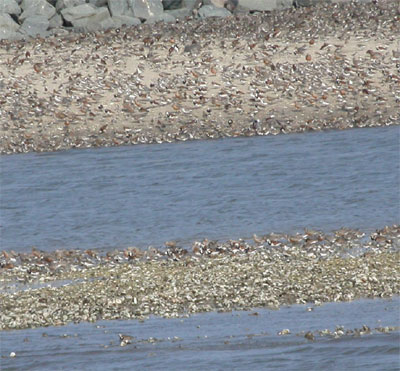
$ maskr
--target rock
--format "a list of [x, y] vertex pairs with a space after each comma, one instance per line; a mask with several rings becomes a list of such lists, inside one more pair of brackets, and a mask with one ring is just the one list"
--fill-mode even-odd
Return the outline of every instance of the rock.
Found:
[[21, 21], [29, 17], [36, 16], [43, 16], [48, 20], [56, 14], [56, 10], [54, 6], [53, 6], [45, 0], [32, 0], [29, 2], [25, 0], [21, 4], [21, 8], [23, 9], [23, 13], [18, 17]]
[[67, 35], [71, 32], [67, 30], [62, 28], [53, 28], [55, 29], [50, 29], [49, 31], [52, 36], [61, 37], [67, 36]]
[[198, 12], [199, 17], [203, 18], [214, 17], [225, 17], [233, 15], [227, 9], [223, 8], [218, 8], [212, 5], [205, 5], [200, 8]]
[[[289, 8], [293, 6], [293, 1], [291, 0], [239, 0], [239, 5], [240, 7], [248, 9], [250, 11], [271, 11], [276, 9], [280, 9]], [[304, 1], [308, 1], [310, 0], [306, 0]], [[302, 1], [304, 0], [299, 0]]]
[[21, 13], [21, 9], [18, 5], [18, 3], [14, 0], [1, 0], [0, 3], [0, 14], [5, 13], [9, 14], [18, 15]]
[[113, 21], [115, 25], [115, 27], [120, 27], [124, 25], [126, 26], [130, 26], [137, 25], [141, 24], [141, 23], [140, 19], [137, 18], [124, 15], [115, 15], [117, 16], [112, 16]]
[[294, 2], [293, 2], [296, 7], [307, 7], [315, 5], [324, 1], [319, 0], [294, 0]]
[[133, 11], [133, 15], [138, 18], [145, 19], [152, 17], [156, 17], [162, 15], [164, 10], [161, 0], [128, 0], [129, 6]]
[[99, 30], [104, 30], [112, 28], [115, 28], [115, 24], [109, 13], [108, 8], [103, 8], [107, 10], [108, 16], [104, 18], [103, 18], [98, 24], [96, 20], [93, 20], [93, 23], [89, 23], [88, 27], [87, 28], [89, 31], [94, 30], [92, 31]]
[[209, 5], [213, 6], [217, 8], [225, 8], [231, 12], [235, 10], [238, 6], [239, 2], [239, 0], [193, 0], [195, 1], [189, 0], [190, 1], [190, 5], [186, 5], [196, 12], [198, 12], [198, 8]]
[[197, 0], [194, 6], [199, 8], [202, 6], [209, 5], [213, 5], [218, 8], [227, 8], [228, 6], [235, 7], [238, 5], [239, 0]]
[[108, 0], [108, 5], [110, 12], [112, 16], [126, 15], [127, 11], [128, 13], [129, 7], [128, 0]]
[[151, 17], [147, 19], [145, 23], [151, 24], [154, 23], [162, 21], [168, 23], [175, 22], [176, 18], [172, 15], [167, 13], [163, 13], [163, 14], [156, 16]]
[[291, 0], [276, 0], [276, 9], [288, 9], [293, 7], [294, 5], [293, 1]]
[[50, 29], [55, 28], [59, 28], [63, 26], [63, 22], [62, 18], [60, 14], [56, 13], [53, 17], [49, 19], [49, 27]]
[[20, 37], [17, 33], [16, 33], [20, 27], [12, 18], [9, 14], [0, 14], [0, 40], [3, 39], [11, 39], [9, 40], [21, 38]]
[[190, 8], [188, 9], [193, 9], [195, 6], [198, 0], [183, 0], [183, 7]]
[[[206, 1], [206, 0], [203, 3], [203, 5], [213, 5], [218, 8], [224, 8], [227, 1], [225, 0], [210, 0], [207, 2]], [[208, 2], [210, 3], [208, 4], [207, 4]]]
[[18, 30], [20, 26], [17, 24], [9, 14], [0, 14], [0, 28], [2, 29], [6, 29], [10, 31], [14, 31], [14, 32]]
[[63, 9], [68, 8], [74, 7], [80, 5], [84, 4], [87, 2], [84, 0], [57, 0], [56, 5], [56, 9], [58, 12]]
[[239, 1], [237, 0], [227, 0], [224, 6], [225, 6], [225, 8], [231, 12], [235, 11], [237, 9]]
[[191, 15], [192, 14], [192, 10], [188, 8], [179, 8], [181, 9], [167, 10], [166, 9], [165, 13], [168, 14], [172, 15], [175, 19], [184, 18]]
[[183, 4], [183, 0], [162, 0], [162, 2], [164, 10], [171, 10], [178, 9], [182, 8]]
[[70, 21], [74, 27], [78, 27], [85, 30], [90, 31], [94, 31], [102, 29], [107, 29], [115, 26], [114, 24], [107, 7], [103, 7], [99, 8], [94, 8], [95, 13], [85, 17], [81, 17]]
[[25, 19], [19, 30], [20, 32], [33, 37], [39, 35], [43, 37], [49, 35], [48, 29], [49, 27], [49, 19], [44, 15], [31, 15]]
[[76, 6], [69, 8], [63, 9], [61, 12], [63, 18], [69, 22], [73, 23], [82, 18], [86, 18], [92, 16], [96, 14], [96, 9], [93, 5], [89, 4], [84, 4]]
[[102, 7], [108, 5], [106, 4], [112, 2], [109, 0], [88, 0], [88, 3], [92, 4], [97, 7]]

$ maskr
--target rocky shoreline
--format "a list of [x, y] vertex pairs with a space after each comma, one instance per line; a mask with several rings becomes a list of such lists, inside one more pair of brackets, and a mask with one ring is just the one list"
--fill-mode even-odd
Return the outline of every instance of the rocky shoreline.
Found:
[[0, 282], [0, 330], [68, 324], [70, 322], [95, 321], [103, 319], [142, 319], [150, 315], [169, 317], [183, 316], [198, 312], [221, 311], [259, 307], [277, 308], [283, 305], [302, 303], [318, 304], [330, 301], [350, 301], [359, 298], [388, 297], [400, 294], [399, 266], [400, 226], [395, 225], [375, 231], [367, 239], [364, 233], [357, 230], [343, 229], [327, 234], [318, 231], [306, 230], [303, 234], [289, 235], [272, 233], [264, 236], [254, 236], [253, 242], [243, 240], [220, 242], [206, 240], [194, 243], [191, 250], [177, 246], [172, 242], [166, 243], [166, 249], [151, 249], [144, 251], [133, 248], [103, 254], [93, 250], [57, 251], [50, 253], [34, 250], [30, 253], [3, 252], [1, 257]]
[[239, 14], [233, 17], [196, 19], [167, 24], [162, 22], [87, 33], [70, 33], [23, 41], [0, 40], [0, 87], [4, 93], [0, 99], [0, 150], [1, 154], [148, 143], [155, 143], [227, 137], [247, 136], [400, 124], [400, 45], [398, 39], [400, 32], [400, 15], [399, 2], [323, 4], [310, 7], [252, 14]]
[[[1, 0], [0, 5], [0, 39], [17, 40], [40, 36], [45, 37], [56, 34], [63, 30], [78, 32], [87, 32], [111, 29], [126, 26], [138, 25], [142, 23], [153, 24], [157, 22], [167, 22], [172, 23], [190, 18], [228, 17], [234, 14], [249, 14], [250, 12], [265, 11], [312, 5], [322, 0], [193, 0]], [[337, 0], [333, 2], [341, 2]]]

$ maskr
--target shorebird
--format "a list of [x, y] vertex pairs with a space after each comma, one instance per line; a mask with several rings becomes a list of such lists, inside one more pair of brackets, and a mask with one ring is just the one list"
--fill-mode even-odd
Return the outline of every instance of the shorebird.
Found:
[[131, 343], [133, 339], [133, 337], [129, 335], [127, 335], [119, 334], [119, 337], [121, 341], [120, 346], [126, 346], [127, 344], [131, 344]]

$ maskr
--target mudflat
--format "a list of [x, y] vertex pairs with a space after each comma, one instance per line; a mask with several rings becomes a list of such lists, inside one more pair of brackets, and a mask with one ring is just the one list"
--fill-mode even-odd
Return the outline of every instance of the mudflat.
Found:
[[167, 142], [226, 137], [263, 135], [320, 130], [400, 124], [400, 7], [398, 1], [366, 4], [341, 3], [249, 15], [239, 15], [223, 19], [183, 20], [174, 24], [161, 23], [83, 34], [67, 32], [44, 39], [13, 42], [4, 40], [0, 42], [0, 150], [2, 154], [35, 151], [49, 151], [72, 148]]

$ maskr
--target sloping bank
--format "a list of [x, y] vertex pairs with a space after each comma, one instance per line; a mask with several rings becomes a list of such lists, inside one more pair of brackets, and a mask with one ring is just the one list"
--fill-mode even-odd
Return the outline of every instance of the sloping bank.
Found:
[[3, 40], [0, 44], [0, 83], [2, 94], [0, 98], [0, 153], [48, 151], [78, 147], [106, 146], [239, 136], [263, 135], [317, 130], [390, 125], [400, 123], [400, 47], [398, 41], [400, 30], [400, 14], [398, 1], [379, 4], [325, 4], [312, 7], [215, 19], [193, 20], [172, 24], [159, 23], [86, 34], [71, 33], [65, 36], [34, 39], [28, 42]]
[[152, 250], [145, 252], [135, 249], [112, 252], [102, 255], [92, 250], [60, 251], [46, 253], [35, 250], [31, 253], [4, 252], [1, 258], [0, 329], [17, 329], [42, 326], [62, 325], [70, 322], [93, 321], [104, 319], [142, 319], [151, 314], [172, 317], [216, 310], [225, 311], [258, 307], [277, 308], [282, 305], [298, 303], [321, 303], [331, 301], [349, 301], [359, 298], [388, 297], [400, 294], [399, 257], [400, 227], [395, 225], [379, 230], [366, 239], [360, 231], [343, 229], [330, 234], [309, 230], [304, 233], [290, 236], [274, 234], [263, 236], [254, 236], [254, 244], [241, 240], [222, 243], [207, 240], [194, 243], [192, 252], [173, 246], [164, 251]]

